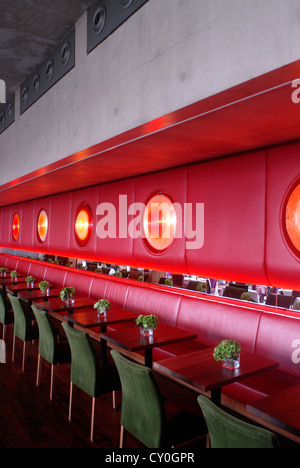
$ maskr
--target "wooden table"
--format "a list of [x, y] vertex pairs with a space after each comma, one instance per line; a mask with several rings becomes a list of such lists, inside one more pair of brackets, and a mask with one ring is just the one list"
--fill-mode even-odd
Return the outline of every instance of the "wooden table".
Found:
[[224, 386], [275, 368], [279, 366], [279, 363], [255, 355], [244, 351], [241, 352], [241, 361], [239, 369], [232, 370], [223, 368], [222, 362], [215, 360], [213, 356], [214, 348], [207, 348], [202, 350], [187, 354], [166, 359], [156, 363], [156, 369], [166, 375], [203, 392], [211, 392], [211, 398], [214, 403], [220, 406], [221, 402], [221, 388]]
[[[19, 282], [21, 283], [14, 284], [10, 284], [6, 285], [6, 292], [14, 296], [17, 296], [20, 291], [24, 291], [26, 290], [28, 291], [39, 290], [39, 282], [35, 282], [33, 286], [34, 287], [28, 287], [26, 282]], [[55, 287], [52, 285], [50, 285], [51, 290], [53, 288]]]
[[27, 276], [18, 275], [16, 278], [11, 278], [11, 276], [10, 275], [5, 278], [4, 277], [0, 277], [0, 285], [13, 284], [17, 284], [21, 282], [25, 282], [25, 280]]
[[153, 348], [165, 346], [167, 345], [196, 339], [197, 335], [178, 328], [173, 327], [162, 323], [160, 323], [154, 332], [153, 336], [147, 337], [141, 335], [139, 327], [133, 326], [124, 328], [121, 330], [108, 332], [99, 334], [101, 338], [117, 346], [122, 349], [132, 352], [144, 351], [145, 355], [145, 365], [152, 368], [153, 363], [152, 352]]
[[68, 311], [69, 314], [72, 314], [74, 310], [82, 309], [87, 308], [93, 307], [95, 303], [95, 300], [85, 297], [81, 297], [77, 298], [75, 297], [74, 303], [69, 305], [58, 297], [59, 298], [52, 298], [45, 302], [33, 301], [37, 308], [44, 310], [50, 313], [59, 313]]
[[261, 399], [247, 406], [248, 411], [256, 416], [299, 437], [300, 437], [300, 384], [298, 384]]
[[[76, 325], [82, 328], [89, 328], [100, 327], [100, 333], [106, 332], [107, 326], [116, 324], [118, 323], [135, 322], [137, 315], [131, 312], [121, 309], [112, 307], [107, 313], [106, 316], [102, 314], [99, 316], [96, 309], [83, 309], [78, 312], [71, 315], [66, 315], [65, 317], [70, 325]], [[101, 356], [101, 360], [102, 364], [106, 364], [107, 360], [107, 342], [104, 338], [100, 340]]]
[[36, 301], [40, 300], [47, 301], [51, 298], [56, 298], [60, 296], [61, 289], [57, 289], [53, 288], [54, 289], [50, 289], [48, 293], [44, 293], [39, 289], [40, 290], [33, 289], [35, 290], [29, 290], [19, 291], [17, 294], [19, 298], [26, 302], [30, 304], [35, 300]]

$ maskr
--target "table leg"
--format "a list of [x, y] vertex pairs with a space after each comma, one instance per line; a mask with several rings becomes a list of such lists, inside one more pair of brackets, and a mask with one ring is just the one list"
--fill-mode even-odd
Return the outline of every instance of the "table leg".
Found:
[[[101, 363], [102, 365], [106, 365], [107, 363], [107, 341], [102, 338], [101, 337], [100, 343], [101, 359]], [[105, 325], [101, 325], [100, 328], [100, 333], [104, 333], [107, 331], [107, 327]]]
[[218, 388], [211, 391], [211, 401], [216, 405], [220, 407], [221, 405], [221, 388]]
[[152, 368], [153, 362], [152, 353], [152, 349], [145, 349], [145, 366], [151, 368]]

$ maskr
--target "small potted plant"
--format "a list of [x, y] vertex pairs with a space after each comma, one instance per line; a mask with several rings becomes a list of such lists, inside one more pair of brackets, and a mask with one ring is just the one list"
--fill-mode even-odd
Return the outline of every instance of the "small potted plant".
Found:
[[75, 293], [75, 288], [73, 287], [64, 287], [60, 293], [60, 297], [63, 302], [66, 302], [67, 305], [73, 304], [74, 303], [74, 299], [73, 297]]
[[122, 272], [120, 271], [116, 273], [115, 276], [118, 277], [122, 277]]
[[251, 294], [249, 292], [245, 292], [241, 294], [241, 299], [246, 301], [253, 302]]
[[297, 310], [300, 311], [300, 302], [296, 302], [293, 306], [293, 310]]
[[18, 276], [17, 270], [16, 272], [15, 270], [10, 273], [11, 278], [13, 281], [17, 281], [17, 274]]
[[42, 281], [39, 283], [39, 287], [43, 294], [49, 294], [49, 282], [46, 281]]
[[214, 357], [216, 361], [223, 361], [223, 367], [230, 369], [236, 369], [240, 367], [240, 357], [241, 345], [237, 341], [231, 340], [224, 340], [214, 349]]
[[164, 280], [164, 284], [168, 286], [173, 286], [173, 280], [171, 278], [167, 278]]
[[103, 273], [103, 270], [101, 268], [97, 268], [96, 270], [95, 268], [95, 273]]
[[1, 268], [0, 269], [0, 273], [1, 277], [6, 277], [6, 272], [7, 274], [8, 269], [4, 267], [3, 267]]
[[25, 279], [26, 284], [27, 282], [27, 287], [30, 288], [30, 287], [33, 288], [35, 280], [32, 276], [27, 276]]
[[136, 326], [140, 327], [140, 333], [145, 336], [153, 335], [153, 331], [157, 328], [158, 324], [158, 317], [154, 315], [150, 314], [152, 315], [140, 315], [136, 320]]
[[196, 289], [198, 292], [202, 292], [203, 293], [207, 292], [207, 286], [205, 282], [201, 282], [197, 285]]
[[106, 316], [107, 310], [108, 312], [111, 306], [111, 302], [105, 299], [100, 299], [94, 304], [94, 308], [97, 309], [97, 312], [99, 316], [102, 315]]

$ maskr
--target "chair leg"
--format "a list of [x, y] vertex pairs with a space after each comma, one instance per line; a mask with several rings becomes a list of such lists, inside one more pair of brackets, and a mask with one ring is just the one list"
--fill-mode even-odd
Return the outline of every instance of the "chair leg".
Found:
[[92, 400], [92, 407], [91, 424], [91, 429], [90, 438], [91, 442], [93, 442], [94, 430], [94, 426], [95, 412], [95, 408], [96, 398], [93, 397]]
[[122, 449], [124, 445], [124, 430], [125, 432], [124, 426], [121, 425], [120, 430], [120, 441], [119, 448]]
[[15, 360], [15, 340], [16, 336], [17, 335], [13, 334], [13, 340], [12, 355], [12, 362], [16, 361]]
[[23, 372], [25, 371], [25, 367], [26, 351], [26, 343], [24, 340], [23, 345], [23, 353], [22, 366], [22, 370]]
[[40, 379], [42, 363], [41, 355], [39, 353], [38, 355], [38, 362], [37, 371], [36, 386], [39, 387], [40, 385]]
[[206, 434], [206, 448], [208, 448], [209, 450], [210, 446], [210, 438], [209, 434]]
[[51, 376], [50, 393], [50, 399], [52, 402], [53, 398], [53, 393], [55, 377], [55, 367], [53, 364], [51, 367]]
[[6, 325], [3, 324], [3, 331], [2, 340], [5, 341], [6, 329]]
[[70, 388], [69, 405], [69, 414], [68, 418], [70, 422], [71, 420], [72, 405], [73, 393], [73, 382], [70, 382]]
[[113, 391], [112, 393], [113, 405], [113, 409], [116, 409], [116, 391]]

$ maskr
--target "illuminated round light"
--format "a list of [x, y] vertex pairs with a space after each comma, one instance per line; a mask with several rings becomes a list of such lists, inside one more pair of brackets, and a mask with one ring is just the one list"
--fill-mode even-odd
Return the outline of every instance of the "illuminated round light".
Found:
[[169, 197], [163, 194], [157, 194], [150, 199], [146, 206], [144, 214], [143, 223], [145, 237], [150, 248], [157, 252], [162, 252], [169, 248], [174, 241], [177, 221], [176, 213], [173, 202]]
[[16, 213], [13, 218], [12, 229], [13, 240], [14, 239], [16, 241], [18, 240], [20, 231], [20, 219], [18, 214]]
[[92, 213], [91, 208], [86, 204], [82, 204], [78, 209], [76, 214], [75, 223], [75, 236], [77, 241], [80, 246], [86, 246], [91, 236], [93, 226]]
[[38, 217], [37, 230], [38, 228], [38, 236], [40, 241], [43, 242], [46, 240], [48, 229], [48, 218], [47, 214], [45, 210], [41, 210]]
[[289, 239], [292, 244], [293, 250], [297, 250], [298, 256], [300, 253], [300, 182], [290, 196], [287, 204], [286, 211], [286, 228]]

